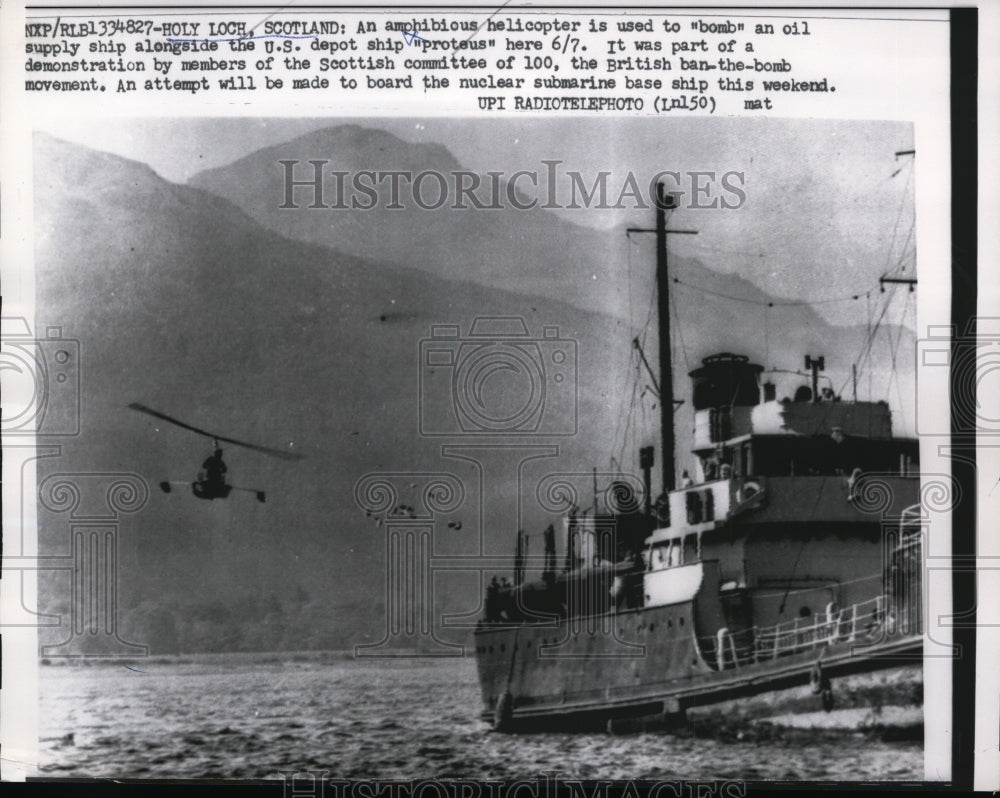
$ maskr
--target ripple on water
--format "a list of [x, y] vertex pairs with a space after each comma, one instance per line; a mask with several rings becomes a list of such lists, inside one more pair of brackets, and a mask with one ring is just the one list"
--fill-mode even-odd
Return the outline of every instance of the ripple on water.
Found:
[[[162, 659], [141, 678], [120, 679], [120, 669], [63, 667], [41, 669], [41, 746], [49, 761], [44, 771], [63, 775], [209, 778], [280, 778], [280, 771], [316, 768], [342, 778], [415, 778], [506, 779], [538, 775], [557, 765], [565, 778], [740, 779], [763, 781], [777, 779], [922, 780], [923, 752], [919, 742], [847, 738], [775, 737], [754, 742], [658, 733], [619, 736], [552, 734], [510, 736], [491, 733], [477, 718], [481, 706], [473, 662], [460, 660], [403, 667], [396, 663], [358, 663], [338, 658], [302, 659], [289, 676], [280, 657], [268, 654], [266, 664], [244, 654], [230, 662], [221, 657], [185, 662]], [[405, 722], [398, 713], [406, 707]]]

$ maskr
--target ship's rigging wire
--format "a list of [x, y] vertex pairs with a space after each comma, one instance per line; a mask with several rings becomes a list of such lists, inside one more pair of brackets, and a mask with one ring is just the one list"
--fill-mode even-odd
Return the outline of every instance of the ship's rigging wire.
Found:
[[[632, 433], [633, 439], [635, 434], [634, 425], [636, 405], [639, 399], [639, 385], [642, 373], [642, 365], [634, 346], [630, 350], [629, 361], [633, 371], [630, 394], [627, 400], [627, 410], [625, 396], [621, 397], [622, 411], [617, 414], [616, 426], [612, 439], [612, 447], [619, 441], [616, 457], [613, 453], [610, 459], [612, 473], [623, 474], [621, 464]], [[636, 331], [635, 308], [632, 285], [632, 247], [637, 244], [629, 238], [626, 249], [627, 261], [627, 282], [629, 331], [634, 334], [630, 337], [640, 339], [643, 344], [645, 340], [645, 335], [653, 316], [652, 298], [647, 320], [640, 331]]]
[[[812, 306], [855, 301], [865, 298], [868, 309], [868, 320], [865, 338], [858, 354], [853, 362], [857, 365], [858, 376], [863, 376], [867, 368], [869, 380], [869, 398], [872, 394], [872, 383], [873, 371], [870, 367], [873, 345], [896, 291], [895, 284], [891, 289], [876, 320], [872, 322], [870, 301], [872, 290], [839, 297], [817, 300], [783, 300], [765, 301], [744, 297], [739, 297], [692, 284], [673, 276], [672, 282], [699, 292], [724, 299], [764, 307], [764, 328], [765, 362], [769, 362], [769, 314], [772, 307], [782, 307]], [[897, 334], [897, 343], [892, 352], [892, 367], [895, 374], [898, 345], [902, 335], [902, 327]], [[841, 395], [852, 377], [846, 377], [837, 395]], [[896, 386], [899, 400], [902, 402], [901, 392], [897, 381]], [[905, 308], [899, 324], [905, 320]], [[901, 267], [905, 272], [905, 264]], [[674, 308], [675, 316], [678, 311]]]
[[[872, 396], [873, 369], [871, 368], [873, 348], [879, 330], [896, 293], [894, 284], [883, 302], [877, 318], [873, 321], [871, 302], [872, 288], [854, 293], [821, 299], [780, 300], [776, 299], [762, 300], [725, 293], [672, 276], [671, 280], [674, 284], [718, 298], [762, 307], [764, 312], [765, 363], [770, 361], [769, 337], [770, 309], [776, 307], [790, 307], [817, 306], [858, 301], [863, 297], [866, 301], [868, 321], [865, 337], [854, 363], [857, 371], [855, 378], [864, 375], [867, 368], [869, 378], [868, 395]], [[642, 425], [645, 430], [647, 406], [642, 400], [646, 392], [638, 392], [638, 383], [642, 376], [641, 365], [637, 362], [628, 411], [624, 414], [624, 429], [620, 414], [615, 436], [621, 431], [621, 445], [617, 462], [619, 467], [630, 433], [636, 437], [639, 432], [635, 423], [635, 408], [638, 403], [642, 417]], [[889, 391], [894, 383], [897, 395], [902, 405], [901, 389], [898, 377], [897, 358], [909, 303], [900, 314], [899, 329], [893, 343], [891, 332], [887, 331], [891, 362]], [[905, 200], [912, 182], [913, 170], [909, 169], [886, 254], [886, 267], [891, 264], [896, 241], [905, 206]], [[911, 220], [907, 234], [894, 265], [886, 274], [897, 272], [904, 273], [911, 253], [910, 244], [914, 234], [915, 220]], [[627, 248], [627, 286], [630, 327], [635, 325], [632, 271], [632, 247], [639, 244], [630, 237]], [[669, 305], [672, 317], [677, 324], [680, 349], [686, 368], [691, 369], [678, 306], [675, 296], [671, 293]], [[649, 328], [654, 318], [656, 290], [650, 292], [649, 312], [636, 337], [644, 349]], [[763, 252], [739, 251], [699, 244], [704, 249], [753, 257], [765, 257]], [[842, 394], [852, 376], [848, 376], [836, 394]]]
[[[644, 431], [648, 425], [646, 402], [642, 401], [646, 393], [645, 389], [639, 390], [643, 374], [641, 359], [635, 347], [631, 347], [631, 356], [634, 360], [634, 375], [628, 409], [625, 414], [624, 429], [619, 422], [613, 440], [619, 439], [619, 430], [621, 434], [617, 459], [619, 463], [623, 460], [625, 450], [629, 443], [630, 433], [634, 450], [637, 441], [640, 426]], [[634, 339], [638, 339], [641, 347], [645, 349], [647, 334], [655, 316], [656, 300], [656, 290], [650, 292], [650, 299], [645, 321], [639, 329], [635, 330], [634, 309], [631, 299], [631, 288], [630, 288], [629, 307], [629, 322]], [[629, 238], [627, 260], [630, 286], [632, 266], [631, 248], [638, 245]], [[640, 420], [636, 422], [636, 409], [637, 405], [641, 416]]]
[[906, 262], [911, 255], [915, 255], [915, 250], [910, 250], [910, 244], [915, 228], [915, 219], [911, 221], [907, 236], [900, 251], [899, 256], [893, 269], [886, 273], [888, 277], [898, 270], [899, 275], [905, 273], [906, 269]]
[[[896, 292], [897, 287], [894, 283], [888, 294], [877, 319], [872, 324], [870, 302], [868, 304], [869, 314], [868, 330], [860, 351], [854, 362], [857, 366], [858, 374], [863, 374], [865, 368], [870, 366], [872, 347], [881, 324]], [[872, 387], [871, 383], [873, 370], [869, 368], [868, 372], [869, 380], [869, 399], [872, 394]], [[848, 378], [847, 377], [838, 393], [842, 393], [846, 387]]]
[[725, 254], [729, 254], [764, 259], [765, 253], [759, 250], [754, 251], [748, 250], [737, 250], [714, 246], [706, 243], [702, 240], [693, 237], [686, 240], [686, 244], [695, 248]]
[[[886, 269], [888, 269], [892, 257], [893, 243], [896, 239], [899, 223], [901, 219], [905, 205], [905, 197], [908, 195], [910, 186], [912, 181], [913, 169], [911, 168], [907, 170], [907, 180], [902, 192], [902, 196], [897, 213], [897, 215], [889, 241], [889, 246], [886, 258]], [[909, 234], [906, 241], [903, 246], [903, 251], [908, 246]], [[911, 222], [911, 227], [910, 234], [912, 234], [913, 226]], [[898, 170], [893, 174], [898, 174]], [[912, 160], [908, 163], [912, 164]], [[893, 175], [888, 179], [892, 179]]]
[[683, 335], [683, 327], [681, 323], [679, 312], [675, 299], [675, 295], [672, 291], [670, 295], [670, 303], [673, 316], [676, 322], [679, 343], [687, 372], [691, 371], [686, 347]]
[[[640, 376], [641, 363], [636, 362], [635, 367], [635, 377], [632, 382], [632, 391], [627, 412], [625, 415], [624, 427], [621, 431], [621, 444], [619, 448], [617, 458], [612, 456], [612, 460], [619, 464], [616, 473], [622, 476], [622, 471], [620, 465], [624, 457], [626, 448], [629, 442], [631, 431], [634, 444], [634, 430], [633, 423], [637, 401], [638, 388]], [[618, 436], [618, 430], [616, 430], [616, 439]]]
[[[765, 347], [765, 360], [769, 359], [769, 309], [775, 307], [817, 306], [845, 302], [858, 301], [863, 295], [868, 305], [868, 324], [865, 338], [858, 355], [853, 362], [857, 367], [858, 376], [863, 376], [867, 367], [869, 380], [869, 398], [872, 394], [872, 371], [870, 367], [873, 345], [889, 306], [895, 295], [895, 284], [887, 297], [877, 318], [873, 324], [871, 316], [871, 289], [837, 297], [821, 299], [783, 300], [763, 300], [734, 295], [697, 285], [673, 276], [672, 282], [702, 293], [731, 301], [764, 307]], [[907, 264], [913, 252], [910, 247], [915, 228], [915, 219], [911, 220], [907, 234], [894, 265], [890, 268], [899, 229], [913, 177], [912, 160], [908, 166], [901, 167], [890, 175], [890, 180], [905, 169], [907, 175], [886, 255], [886, 274], [905, 273]], [[692, 245], [712, 251], [756, 257], [765, 257], [763, 252], [741, 250], [730, 250], [691, 240]], [[895, 347], [890, 342], [894, 373], [898, 348], [902, 333], [900, 329]], [[643, 327], [641, 341], [645, 345], [645, 333], [652, 320], [653, 304], [651, 300], [649, 317]], [[632, 318], [631, 301], [631, 247], [629, 247], [628, 277], [630, 289], [630, 319]], [[679, 314], [672, 295], [671, 304], [674, 316], [679, 321]], [[900, 321], [901, 327], [908, 309], [904, 308]], [[838, 394], [843, 392], [850, 378], [848, 376]], [[682, 350], [687, 364], [686, 348], [682, 342]], [[637, 244], [630, 239], [631, 246]]]
[[700, 292], [709, 295], [737, 302], [767, 307], [777, 307], [814, 306], [859, 300], [865, 292], [859, 292], [833, 298], [813, 300], [760, 300], [728, 294], [693, 284], [676, 277], [671, 277], [672, 282]]
[[[899, 228], [913, 176], [913, 171], [911, 167], [907, 172], [907, 180], [903, 189], [895, 221], [886, 254], [886, 276], [905, 273], [908, 260], [916, 251], [910, 249], [910, 243], [913, 237], [915, 228], [915, 218], [911, 219], [908, 231], [895, 263], [890, 269]], [[870, 293], [866, 295], [868, 310], [868, 327], [866, 337], [858, 356], [854, 361], [858, 372], [862, 375], [867, 368], [869, 381], [868, 392], [870, 401], [873, 392], [872, 388], [873, 370], [871, 366], [873, 345], [886, 314], [896, 294], [897, 284], [892, 284], [892, 288], [887, 294], [877, 319], [872, 323]], [[894, 383], [900, 403], [900, 413], [902, 413], [902, 398], [897, 369], [897, 357], [903, 331], [903, 327], [909, 308], [909, 296], [899, 317], [896, 341], [893, 345], [891, 333], [887, 328], [887, 336], [891, 361], [891, 369], [889, 383], [886, 387], [887, 392], [891, 391]], [[891, 178], [907, 167], [902, 167], [890, 176]], [[846, 379], [841, 391], [846, 387]]]
[[[632, 380], [631, 390], [632, 394], [626, 410], [626, 397], [622, 394], [619, 411], [616, 415], [615, 429], [612, 438], [612, 447], [621, 435], [622, 445], [617, 460], [613, 452], [610, 458], [610, 462], [613, 473], [621, 474], [620, 461], [624, 454], [624, 448], [628, 433], [628, 427], [633, 408], [637, 377]], [[627, 267], [626, 274], [628, 316], [629, 331], [634, 330], [634, 309], [632, 291], [632, 253], [631, 240], [626, 248]], [[629, 364], [631, 367], [633, 354], [629, 353]]]
[[[644, 413], [645, 408], [639, 388], [642, 377], [642, 362], [634, 346], [630, 350], [629, 360], [633, 368], [633, 375], [627, 409], [624, 407], [626, 399], [622, 397], [622, 411], [618, 415], [612, 441], [612, 446], [617, 446], [617, 450], [613, 449], [610, 459], [612, 473], [623, 475], [621, 464], [630, 439], [634, 442], [637, 434], [635, 420], [637, 404]], [[629, 331], [634, 334], [629, 338], [639, 340], [642, 347], [645, 343], [646, 334], [654, 316], [655, 300], [655, 291], [652, 294], [646, 320], [641, 329], [637, 330], [633, 292], [632, 271], [632, 248], [637, 243], [629, 238], [626, 249], [627, 261], [627, 286]]]
[[889, 381], [889, 387], [895, 386], [897, 397], [899, 401], [898, 411], [905, 428], [906, 422], [902, 392], [897, 366], [897, 358], [904, 329], [904, 325], [911, 306], [909, 293], [907, 296], [897, 324], [898, 329], [894, 344], [891, 337], [891, 331], [887, 330], [889, 341], [891, 361], [891, 369]]
[[[869, 341], [873, 338], [872, 311], [871, 306], [870, 293], [866, 302], [867, 308], [867, 333]], [[868, 370], [868, 398], [870, 402], [873, 396], [872, 389], [873, 370]], [[868, 434], [871, 435], [871, 421], [869, 416]], [[858, 363], [858, 370], [863, 369], [863, 364]], [[868, 345], [870, 352], [870, 343]], [[846, 387], [846, 379], [844, 384]]]

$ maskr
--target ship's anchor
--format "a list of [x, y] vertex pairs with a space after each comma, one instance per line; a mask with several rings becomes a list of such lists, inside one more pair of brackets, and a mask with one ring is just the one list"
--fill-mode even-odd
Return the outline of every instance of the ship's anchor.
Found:
[[831, 682], [829, 676], [825, 673], [820, 660], [816, 660], [810, 673], [810, 683], [812, 694], [821, 695], [822, 706], [825, 712], [830, 712], [834, 705], [834, 700]]

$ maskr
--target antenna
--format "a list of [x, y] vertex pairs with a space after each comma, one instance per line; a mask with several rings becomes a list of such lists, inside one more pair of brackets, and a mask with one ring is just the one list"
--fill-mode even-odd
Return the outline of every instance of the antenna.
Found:
[[805, 368], [812, 371], [812, 401], [815, 403], [819, 401], [818, 384], [818, 375], [819, 371], [825, 370], [825, 358], [821, 356], [815, 359], [811, 358], [808, 354], [805, 357]]
[[881, 293], [885, 293], [885, 289], [884, 285], [887, 283], [894, 284], [905, 284], [909, 286], [909, 291], [912, 293], [917, 282], [916, 278], [903, 278], [882, 276], [879, 279]]

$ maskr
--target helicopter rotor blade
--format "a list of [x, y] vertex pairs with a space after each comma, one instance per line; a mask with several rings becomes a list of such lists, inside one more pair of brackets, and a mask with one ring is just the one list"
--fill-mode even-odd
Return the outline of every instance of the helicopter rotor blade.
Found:
[[212, 436], [215, 440], [232, 444], [267, 455], [290, 461], [295, 461], [303, 459], [305, 455], [295, 452], [290, 452], [241, 441], [221, 436]]
[[206, 437], [215, 438], [216, 436], [209, 432], [198, 428], [181, 421], [161, 412], [148, 407], [139, 403], [132, 403], [127, 406], [134, 410], [150, 415]]
[[287, 460], [302, 460], [304, 455], [254, 444], [223, 436], [204, 430], [181, 421], [161, 412], [139, 403], [130, 403], [129, 408], [155, 417], [214, 440], [235, 445], [265, 454]]

